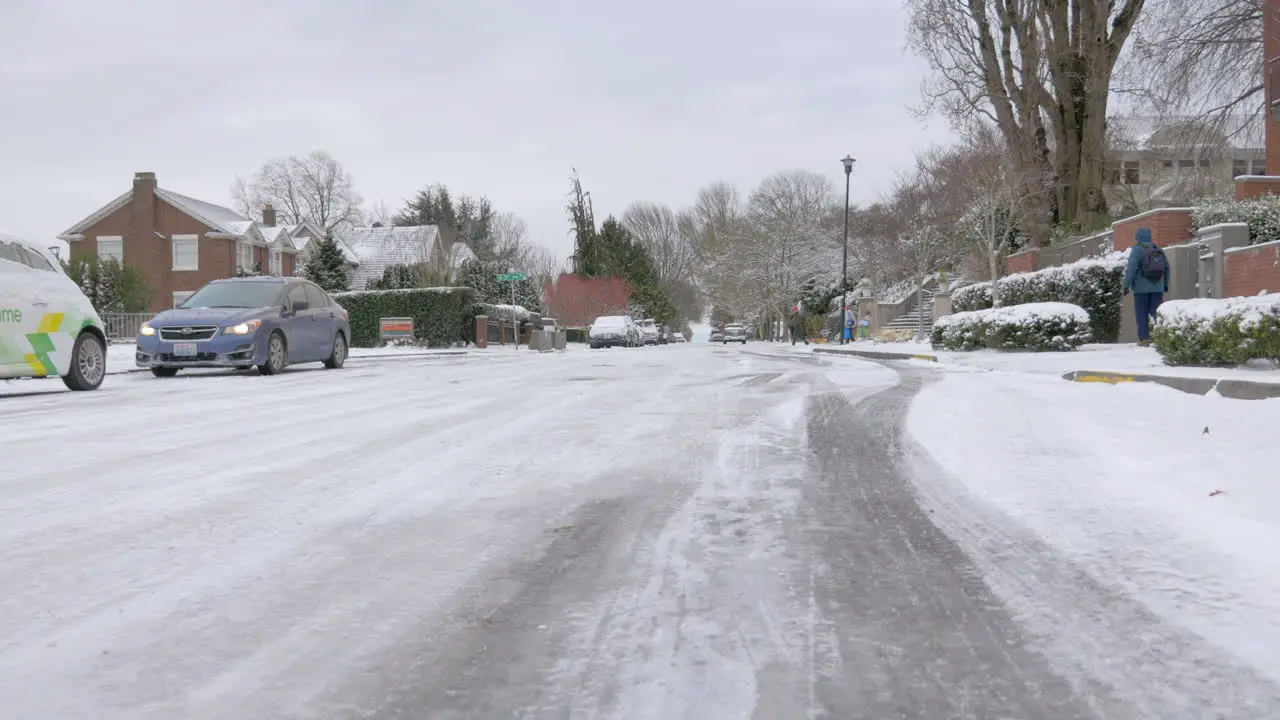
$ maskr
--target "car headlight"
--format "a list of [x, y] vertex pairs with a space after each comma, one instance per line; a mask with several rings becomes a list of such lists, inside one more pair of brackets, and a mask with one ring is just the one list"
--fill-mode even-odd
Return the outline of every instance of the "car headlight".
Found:
[[233, 335], [249, 335], [255, 332], [261, 326], [261, 321], [257, 319], [224, 328], [222, 333]]
[[156, 332], [149, 322], [145, 322], [141, 324], [139, 331], [139, 335], [144, 336], [154, 336]]

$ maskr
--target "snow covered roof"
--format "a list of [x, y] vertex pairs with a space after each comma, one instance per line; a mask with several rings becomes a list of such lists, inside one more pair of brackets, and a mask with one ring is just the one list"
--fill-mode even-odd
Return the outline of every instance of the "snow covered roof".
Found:
[[1254, 113], [1230, 114], [1215, 120], [1199, 118], [1194, 116], [1161, 117], [1149, 115], [1133, 115], [1115, 116], [1108, 119], [1109, 128], [1118, 135], [1115, 141], [1125, 144], [1132, 144], [1135, 149], [1150, 149], [1223, 145], [1232, 149], [1258, 150], [1265, 148], [1265, 127], [1262, 115]]
[[393, 265], [422, 263], [430, 260], [432, 251], [439, 238], [438, 226], [386, 227], [362, 227], [334, 232], [334, 237], [352, 251], [357, 266], [352, 275], [352, 287], [364, 288], [368, 281], [380, 278], [386, 267]]
[[[267, 228], [232, 209], [156, 187], [155, 191], [156, 197], [217, 232], [264, 244], [272, 244], [278, 236], [279, 228]], [[68, 242], [81, 239], [79, 234], [98, 223], [114, 212], [128, 205], [133, 200], [133, 189], [124, 193], [59, 235], [58, 239]], [[293, 251], [296, 247], [290, 236], [287, 243], [281, 245], [280, 249]]]

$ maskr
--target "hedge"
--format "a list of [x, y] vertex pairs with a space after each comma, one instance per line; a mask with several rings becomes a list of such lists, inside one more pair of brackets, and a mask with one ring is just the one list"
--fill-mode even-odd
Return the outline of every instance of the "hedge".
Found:
[[1205, 199], [1192, 209], [1191, 216], [1193, 228], [1197, 230], [1224, 223], [1247, 223], [1249, 230], [1250, 244], [1257, 244], [1280, 239], [1280, 197], [1268, 194], [1255, 198], [1244, 200], [1237, 200], [1232, 197], [1221, 197]]
[[[1024, 305], [1030, 303], [1063, 303], [1081, 307], [1088, 313], [1092, 338], [1096, 342], [1117, 342], [1119, 335], [1123, 278], [1127, 260], [1127, 253], [1114, 253], [1104, 258], [1092, 258], [1034, 272], [1009, 275], [998, 280], [1002, 306]], [[959, 313], [992, 308], [991, 283], [985, 282], [958, 288], [952, 295], [953, 309]]]
[[333, 296], [348, 312], [352, 333], [351, 344], [355, 347], [376, 347], [379, 343], [379, 320], [388, 317], [412, 317], [414, 321], [414, 336], [419, 343], [435, 347], [451, 345], [464, 339], [466, 315], [468, 308], [474, 303], [474, 291], [469, 288], [443, 288], [419, 288], [338, 293]]
[[984, 348], [1002, 350], [1065, 351], [1074, 349], [1088, 341], [1091, 335], [1089, 314], [1081, 307], [1064, 302], [1032, 303], [957, 313], [941, 317], [934, 324], [930, 341], [936, 349], [968, 351]]
[[1157, 313], [1157, 321], [1152, 330], [1153, 345], [1168, 365], [1228, 366], [1242, 365], [1252, 360], [1280, 361], [1280, 292], [1266, 295], [1212, 299], [1173, 300], [1161, 304]]

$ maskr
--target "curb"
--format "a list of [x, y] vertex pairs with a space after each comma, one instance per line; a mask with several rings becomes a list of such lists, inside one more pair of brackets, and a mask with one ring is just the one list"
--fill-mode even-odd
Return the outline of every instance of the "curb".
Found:
[[[347, 362], [360, 362], [364, 360], [379, 359], [417, 359], [435, 357], [453, 357], [476, 354], [469, 350], [460, 350], [456, 351], [420, 352], [407, 352], [372, 354], [348, 357]], [[109, 371], [105, 373], [106, 376], [123, 375], [150, 371], [146, 368], [132, 367], [124, 370]]]
[[1204, 396], [1215, 390], [1222, 396], [1230, 399], [1247, 400], [1256, 400], [1276, 398], [1280, 397], [1280, 383], [1224, 378], [1203, 378], [1137, 374], [1102, 371], [1079, 370], [1066, 373], [1062, 376], [1065, 380], [1077, 382], [1116, 384], [1127, 383], [1146, 383], [1157, 384], [1189, 394]]
[[822, 348], [814, 348], [812, 352], [833, 355], [850, 356], [869, 359], [896, 360], [920, 360], [938, 363], [938, 356], [930, 354], [921, 354], [852, 350], [838, 350]]

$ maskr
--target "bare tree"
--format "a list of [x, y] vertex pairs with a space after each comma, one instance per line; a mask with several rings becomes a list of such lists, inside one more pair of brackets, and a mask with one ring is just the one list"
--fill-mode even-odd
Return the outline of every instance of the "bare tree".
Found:
[[1137, 94], [1152, 108], [1163, 116], [1190, 115], [1222, 130], [1230, 130], [1227, 117], [1239, 113], [1259, 114], [1265, 109], [1263, 48], [1264, 32], [1278, 33], [1280, 26], [1264, 26], [1263, 0], [1162, 0], [1145, 10], [1134, 32], [1133, 50], [1122, 62], [1119, 76], [1127, 91]]
[[[934, 76], [925, 91], [926, 109], [941, 109], [960, 125], [982, 116], [994, 122], [1030, 183], [1054, 189], [1048, 208], [1057, 221], [1082, 226], [1096, 225], [1107, 213], [1104, 187], [1105, 133], [1111, 79], [1121, 52], [1145, 3], [1141, 0], [908, 0], [910, 16], [908, 27], [911, 46], [930, 65]], [[1048, 228], [1033, 228], [1036, 244], [1048, 244]]]
[[970, 142], [959, 150], [963, 163], [963, 183], [961, 187], [967, 208], [956, 225], [959, 236], [981, 253], [989, 274], [993, 306], [1000, 307], [999, 284], [1004, 257], [1012, 249], [1029, 212], [1040, 206], [1028, 193], [1029, 185], [1018, 167], [1010, 160], [1007, 148], [992, 127], [982, 126], [971, 135]]
[[695, 270], [698, 256], [694, 234], [696, 227], [691, 215], [681, 216], [666, 206], [657, 203], [635, 202], [625, 210], [621, 218], [623, 224], [631, 234], [648, 252], [653, 261], [659, 282], [668, 291], [674, 289], [675, 284], [689, 279]]
[[371, 225], [383, 227], [389, 227], [394, 225], [395, 212], [387, 205], [385, 201], [378, 201], [371, 206], [367, 214], [367, 219]]
[[266, 204], [272, 205], [284, 223], [295, 224], [308, 219], [327, 230], [359, 224], [362, 220], [361, 205], [363, 201], [356, 191], [351, 177], [339, 162], [323, 151], [315, 151], [305, 156], [291, 156], [268, 161], [248, 184], [237, 176], [232, 192], [238, 210], [247, 217], [258, 218]]

